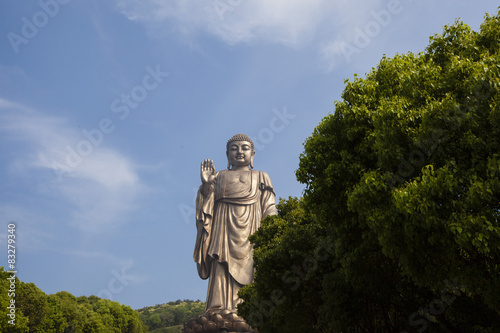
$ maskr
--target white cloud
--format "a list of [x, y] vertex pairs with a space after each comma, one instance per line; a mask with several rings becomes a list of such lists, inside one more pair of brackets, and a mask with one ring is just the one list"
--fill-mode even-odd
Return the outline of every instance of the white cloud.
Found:
[[[145, 24], [153, 35], [161, 35], [162, 31], [166, 30], [164, 23], [187, 36], [194, 35], [199, 32], [209, 33], [229, 44], [255, 42], [276, 43], [294, 47], [306, 46], [316, 48], [321, 57], [338, 56], [338, 52], [332, 53], [332, 42], [337, 44], [341, 41], [351, 42], [356, 27], [363, 27], [369, 21], [373, 19], [370, 15], [373, 10], [383, 9], [388, 4], [380, 0], [360, 0], [356, 1], [344, 0], [308, 0], [211, 0], [202, 2], [194, 0], [174, 0], [170, 1], [150, 0], [116, 0], [118, 10], [129, 19]], [[345, 61], [341, 59], [334, 62]]]
[[[37, 111], [16, 103], [0, 98], [0, 132], [5, 141], [24, 142], [28, 148], [18, 153], [15, 160], [10, 162], [10, 169], [16, 176], [21, 177], [32, 169], [50, 171], [52, 176], [43, 178], [49, 183], [40, 186], [51, 187], [64, 200], [69, 201], [72, 207], [72, 224], [86, 231], [99, 232], [121, 224], [134, 207], [134, 203], [144, 188], [140, 181], [133, 162], [118, 151], [101, 146], [107, 134], [101, 133], [103, 139], [97, 140], [93, 144], [75, 128], [69, 125], [64, 119], [47, 116]], [[79, 148], [84, 146], [88, 148], [84, 155]]]
[[258, 0], [251, 1], [237, 0], [215, 0], [202, 2], [191, 0], [176, 0], [167, 2], [152, 0], [148, 1], [118, 0], [117, 4], [121, 12], [131, 20], [148, 23], [166, 21], [172, 21], [177, 25], [178, 31], [189, 33], [204, 30], [217, 36], [229, 43], [247, 42], [257, 39], [286, 44], [294, 44], [303, 42], [324, 20], [330, 8], [335, 7], [330, 0], [311, 0], [306, 2], [299, 0], [276, 0], [272, 1]]

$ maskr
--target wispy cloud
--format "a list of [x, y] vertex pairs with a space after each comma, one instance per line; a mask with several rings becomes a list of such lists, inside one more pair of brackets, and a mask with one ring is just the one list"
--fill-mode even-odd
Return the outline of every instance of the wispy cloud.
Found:
[[147, 0], [143, 1], [131, 0], [116, 0], [119, 11], [131, 20], [140, 22], [146, 25], [152, 33], [158, 35], [160, 30], [165, 30], [165, 24], [188, 37], [200, 32], [212, 34], [228, 44], [245, 43], [276, 43], [294, 47], [308, 46], [318, 49], [318, 59], [326, 55], [332, 55], [332, 46], [345, 38], [352, 38], [356, 27], [364, 25], [370, 19], [370, 13], [375, 9], [384, 7], [384, 2], [380, 0], [361, 0], [357, 1], [341, 0], [312, 0], [308, 1], [298, 0], [212, 0], [201, 2], [193, 0], [175, 0], [171, 1]]
[[[2, 203], [0, 206], [0, 220], [5, 223], [5, 229], [1, 231], [7, 231], [6, 225], [10, 223], [15, 223], [17, 226], [17, 232], [22, 231], [22, 238], [16, 239], [17, 245], [22, 247], [25, 252], [40, 250], [49, 250], [51, 245], [57, 238], [48, 230], [51, 223], [46, 217], [37, 216], [37, 215], [30, 211], [28, 207], [23, 207], [16, 204]], [[7, 241], [7, 233], [0, 233], [0, 244], [3, 248]]]
[[129, 267], [133, 266], [134, 262], [133, 258], [129, 257], [120, 257], [110, 253], [99, 251], [71, 250], [65, 252], [65, 254], [79, 258], [102, 262], [107, 266], [112, 268], [125, 267]]
[[[109, 268], [110, 278], [114, 280], [118, 277], [120, 281], [111, 281], [111, 284], [117, 283], [121, 283], [121, 290], [130, 284], [142, 284], [150, 280], [152, 277], [137, 270], [133, 257], [118, 257], [109, 253], [86, 251], [68, 251], [67, 254], [80, 260], [88, 260], [94, 262], [101, 262], [105, 266]], [[116, 287], [111, 290], [104, 290], [103, 296], [108, 296], [116, 293]], [[109, 282], [107, 286], [109, 287]]]
[[[14, 161], [9, 161], [11, 172], [19, 178], [34, 170], [49, 171], [53, 177], [43, 177], [49, 184], [41, 184], [53, 189], [60, 198], [70, 203], [72, 220], [72, 224], [83, 230], [94, 232], [104, 231], [121, 224], [126, 220], [127, 214], [134, 209], [134, 203], [144, 188], [139, 179], [135, 164], [130, 159], [114, 149], [107, 148], [102, 145], [94, 146], [92, 152], [77, 164], [70, 167], [65, 164], [69, 151], [84, 139], [79, 131], [62, 118], [48, 116], [38, 111], [20, 104], [0, 98], [0, 134], [4, 142], [13, 141], [25, 143], [25, 149], [18, 152]], [[64, 177], [59, 181], [56, 174], [64, 171]]]

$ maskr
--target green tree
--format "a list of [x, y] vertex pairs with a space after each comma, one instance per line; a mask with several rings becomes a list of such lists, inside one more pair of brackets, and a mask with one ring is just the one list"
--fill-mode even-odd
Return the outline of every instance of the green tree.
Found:
[[49, 310], [41, 325], [43, 333], [57, 333], [64, 332], [68, 325], [66, 317], [65, 319], [60, 299], [55, 295], [48, 295], [47, 299]]
[[62, 314], [67, 321], [67, 325], [64, 332], [67, 333], [78, 333], [83, 332], [83, 328], [85, 323], [85, 315], [83, 310], [79, 305], [75, 296], [70, 293], [65, 291], [62, 291], [55, 294], [55, 295], [59, 300], [61, 304], [61, 308]]
[[157, 314], [152, 315], [147, 322], [147, 324], [150, 329], [154, 329], [162, 327], [162, 321], [160, 317], [160, 314], [157, 313]]
[[[67, 292], [59, 292], [53, 295], [47, 295], [32, 283], [24, 283], [15, 278], [15, 295], [9, 296], [10, 283], [8, 279], [13, 275], [5, 270], [0, 266], [0, 292], [5, 297], [0, 297], [0, 316], [0, 332], [16, 333], [21, 332], [66, 333], [81, 333], [85, 332], [108, 333], [142, 333], [147, 332], [147, 328], [139, 317], [139, 313], [129, 307], [116, 302], [94, 296], [82, 296], [78, 298]], [[7, 315], [9, 298], [14, 299], [16, 308], [15, 315], [15, 326], [8, 323], [9, 318]]]
[[183, 300], [178, 300], [172, 302], [151, 306], [137, 310], [139, 314], [140, 319], [147, 325], [149, 332], [153, 332], [157, 333], [164, 332], [180, 332], [180, 327], [190, 319], [199, 314], [203, 313], [205, 304], [200, 301]]
[[28, 318], [20, 311], [18, 303], [14, 303], [15, 307], [15, 317], [9, 317], [8, 314], [11, 314], [11, 310], [7, 307], [11, 306], [11, 300], [17, 302], [18, 298], [17, 290], [20, 285], [20, 280], [15, 276], [15, 291], [10, 288], [11, 284], [9, 278], [12, 278], [13, 274], [8, 272], [4, 271], [4, 267], [0, 267], [0, 328], [0, 332], [19, 333], [23, 333], [28, 331]]
[[28, 317], [28, 326], [30, 332], [43, 332], [43, 323], [49, 311], [49, 306], [46, 294], [41, 291], [34, 283], [25, 283], [20, 281], [19, 286], [16, 292], [17, 296], [16, 302], [18, 309], [22, 312], [24, 316]]
[[[306, 214], [302, 200], [295, 198], [290, 198], [287, 200], [281, 199], [278, 205], [278, 215], [267, 217], [263, 222], [258, 232], [250, 237], [254, 245], [255, 282], [241, 289], [239, 295], [246, 301], [238, 306], [239, 313], [244, 316], [249, 324], [263, 332], [309, 332], [311, 328], [310, 323], [318, 320], [318, 310], [317, 286], [321, 284], [321, 274], [327, 271], [330, 263], [329, 258], [333, 250], [329, 244], [322, 241], [318, 247], [318, 238], [323, 234], [321, 226], [316, 221], [313, 215]], [[310, 318], [306, 322], [303, 318]], [[266, 325], [262, 326], [265, 321]]]
[[[335, 103], [335, 113], [325, 117], [306, 141], [297, 174], [298, 180], [306, 185], [303, 206], [305, 212], [296, 222], [281, 211], [277, 217], [266, 219], [253, 237], [256, 268], [255, 282], [242, 290], [241, 313], [262, 332], [334, 332], [386, 332], [402, 330], [437, 332], [480, 332], [500, 329], [500, 118], [500, 17], [486, 15], [478, 33], [460, 21], [445, 27], [442, 34], [433, 36], [425, 52], [384, 57], [366, 77], [347, 81], [341, 100]], [[312, 274], [298, 275], [297, 288], [283, 291], [283, 302], [288, 308], [276, 305], [261, 318], [251, 316], [265, 307], [261, 304], [286, 282], [282, 276], [310, 258], [321, 248], [304, 236], [308, 230], [315, 243], [331, 244], [331, 257], [316, 264]], [[297, 212], [298, 206], [289, 199], [285, 204]], [[296, 238], [285, 236], [294, 233]]]
[[163, 327], [167, 327], [170, 326], [175, 325], [175, 315], [171, 309], [166, 309], [160, 313], [160, 317]]

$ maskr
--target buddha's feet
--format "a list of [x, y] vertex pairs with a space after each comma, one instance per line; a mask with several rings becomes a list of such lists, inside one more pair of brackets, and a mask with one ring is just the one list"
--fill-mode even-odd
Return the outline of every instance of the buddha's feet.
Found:
[[236, 332], [259, 333], [256, 329], [251, 328], [242, 317], [238, 316], [235, 311], [225, 309], [223, 310], [209, 310], [203, 314], [191, 319], [184, 325], [183, 332], [186, 333], [211, 333], [226, 332], [231, 333]]

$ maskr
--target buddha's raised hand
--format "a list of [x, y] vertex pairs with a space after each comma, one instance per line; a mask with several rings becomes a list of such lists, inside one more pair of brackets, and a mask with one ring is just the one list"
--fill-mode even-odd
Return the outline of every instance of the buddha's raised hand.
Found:
[[201, 180], [203, 184], [210, 184], [214, 182], [216, 173], [215, 168], [213, 164], [213, 160], [207, 159], [205, 159], [201, 164], [201, 171], [200, 169]]

